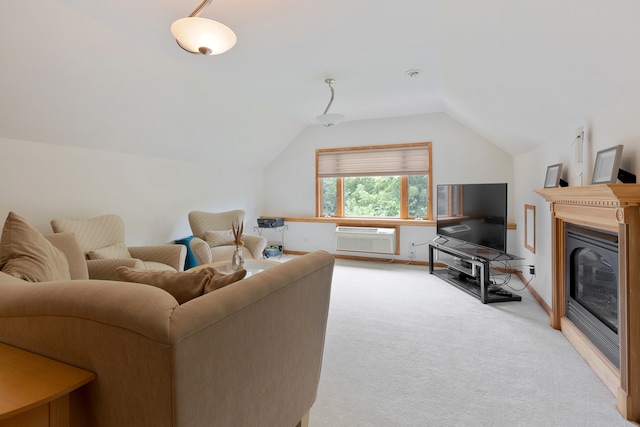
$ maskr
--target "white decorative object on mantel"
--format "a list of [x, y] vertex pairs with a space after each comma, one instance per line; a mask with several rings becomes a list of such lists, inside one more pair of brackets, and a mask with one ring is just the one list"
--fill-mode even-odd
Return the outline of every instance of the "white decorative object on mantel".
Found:
[[576, 177], [576, 185], [580, 186], [583, 185], [583, 170], [584, 160], [583, 156], [584, 142], [584, 133], [583, 126], [581, 126], [576, 129], [576, 135], [572, 143], [574, 146], [574, 169]]

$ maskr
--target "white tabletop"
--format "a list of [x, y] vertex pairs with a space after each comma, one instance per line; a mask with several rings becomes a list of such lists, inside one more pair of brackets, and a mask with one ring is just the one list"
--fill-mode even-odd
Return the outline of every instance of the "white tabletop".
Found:
[[[246, 260], [244, 264], [244, 268], [247, 272], [246, 278], [253, 274], [257, 274], [274, 266], [280, 264], [280, 262], [265, 260]], [[219, 271], [224, 274], [229, 274], [234, 272], [231, 268], [231, 262], [216, 262], [207, 265], [214, 267]]]

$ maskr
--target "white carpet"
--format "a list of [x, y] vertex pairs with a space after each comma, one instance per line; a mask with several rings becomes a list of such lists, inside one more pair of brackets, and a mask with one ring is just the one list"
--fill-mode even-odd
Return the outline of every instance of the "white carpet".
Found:
[[[524, 301], [483, 305], [476, 299], [428, 273], [428, 267], [372, 262], [337, 260], [334, 277], [322, 372], [318, 396], [310, 416], [310, 427], [467, 426], [632, 426], [616, 410], [614, 397], [561, 334], [550, 327], [548, 316], [527, 291], [518, 292]], [[521, 283], [515, 278], [510, 285], [521, 287]]]

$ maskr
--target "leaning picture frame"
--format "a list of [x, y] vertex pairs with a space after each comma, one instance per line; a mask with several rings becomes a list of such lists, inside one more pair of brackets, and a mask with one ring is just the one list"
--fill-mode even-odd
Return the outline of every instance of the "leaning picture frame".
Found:
[[607, 183], [612, 184], [616, 183], [622, 154], [623, 145], [619, 145], [599, 151], [597, 154], [592, 177], [592, 184], [605, 184]]
[[544, 184], [544, 188], [553, 188], [558, 187], [560, 182], [563, 164], [559, 163], [557, 164], [551, 165], [547, 167], [547, 170]]
[[536, 250], [536, 240], [535, 236], [536, 232], [536, 206], [534, 205], [524, 204], [524, 247], [530, 251], [535, 254]]

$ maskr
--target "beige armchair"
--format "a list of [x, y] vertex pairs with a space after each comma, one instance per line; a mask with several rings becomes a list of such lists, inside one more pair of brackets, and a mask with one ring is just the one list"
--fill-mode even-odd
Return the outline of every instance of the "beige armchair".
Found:
[[90, 279], [119, 280], [115, 269], [120, 266], [126, 266], [138, 269], [183, 271], [186, 255], [186, 246], [172, 244], [149, 246], [127, 247], [125, 243], [123, 219], [116, 215], [104, 215], [84, 220], [52, 219], [51, 224], [54, 233], [74, 233], [87, 260], [87, 266]]
[[[215, 213], [196, 211], [191, 211], [188, 216], [190, 224], [194, 237], [190, 243], [190, 247], [199, 265], [219, 261], [231, 260], [235, 247], [233, 241], [232, 223], [243, 223], [245, 214], [244, 210], [233, 210], [225, 212]], [[268, 241], [262, 236], [243, 234], [241, 240], [245, 243], [242, 249], [245, 259], [261, 259]]]

